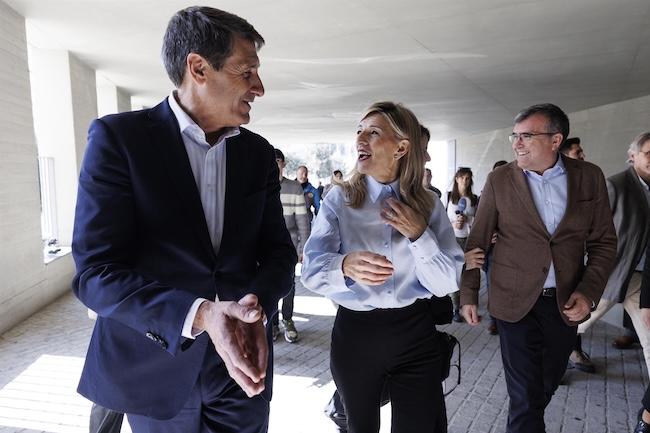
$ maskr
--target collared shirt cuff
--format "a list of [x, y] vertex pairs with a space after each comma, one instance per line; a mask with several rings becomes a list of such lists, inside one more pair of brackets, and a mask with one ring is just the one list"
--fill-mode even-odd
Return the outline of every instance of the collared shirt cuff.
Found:
[[428, 227], [418, 239], [412, 242], [409, 242], [409, 247], [414, 257], [421, 262], [429, 262], [430, 260], [441, 252], [437, 241], [430, 233]]
[[192, 305], [189, 310], [185, 319], [181, 335], [183, 337], [191, 339], [194, 339], [204, 331], [193, 328], [193, 324], [200, 305], [208, 299], [201, 298], [197, 298]]

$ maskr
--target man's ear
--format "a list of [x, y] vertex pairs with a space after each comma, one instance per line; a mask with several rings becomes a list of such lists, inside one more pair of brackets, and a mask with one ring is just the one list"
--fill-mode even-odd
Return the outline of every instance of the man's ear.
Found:
[[409, 151], [410, 147], [410, 141], [408, 140], [404, 139], [399, 141], [398, 146], [394, 154], [394, 159], [399, 159], [403, 157]]
[[187, 57], [186, 62], [186, 67], [187, 73], [193, 82], [194, 81], [200, 83], [204, 82], [206, 78], [205, 71], [209, 66], [207, 61], [203, 57], [198, 54], [194, 53], [190, 53]]
[[552, 136], [552, 149], [553, 151], [557, 151], [562, 143], [564, 139], [563, 135], [559, 133], [557, 133]]

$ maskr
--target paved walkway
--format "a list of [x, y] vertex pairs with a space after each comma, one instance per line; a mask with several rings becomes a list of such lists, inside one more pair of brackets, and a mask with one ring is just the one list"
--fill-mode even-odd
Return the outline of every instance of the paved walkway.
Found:
[[[0, 433], [84, 433], [88, 431], [89, 402], [75, 393], [76, 387], [92, 326], [85, 309], [71, 294], [67, 295], [0, 337]], [[630, 433], [648, 380], [641, 350], [620, 351], [611, 347], [610, 342], [618, 333], [617, 329], [600, 322], [582, 340], [597, 366], [599, 374], [590, 375], [574, 370], [568, 372], [565, 384], [560, 387], [547, 411], [547, 433]], [[275, 392], [271, 413], [270, 433], [334, 433], [334, 426], [321, 412], [334, 389], [329, 370], [329, 335], [336, 309], [329, 301], [305, 291], [300, 285], [297, 291], [295, 321], [302, 339], [295, 345], [279, 340], [275, 346]], [[497, 337], [488, 335], [484, 326], [470, 327], [464, 324], [454, 324], [444, 327], [460, 339], [462, 347], [463, 383], [446, 399], [450, 433], [503, 433], [507, 412], [507, 398]], [[382, 411], [382, 432], [389, 432], [390, 409], [387, 405]], [[131, 431], [125, 425], [123, 432]]]

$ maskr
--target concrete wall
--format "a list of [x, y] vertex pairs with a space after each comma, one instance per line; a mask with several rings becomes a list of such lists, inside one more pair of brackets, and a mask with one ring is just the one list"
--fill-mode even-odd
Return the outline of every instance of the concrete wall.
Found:
[[0, 1], [0, 132], [0, 174], [0, 244], [0, 326], [0, 333], [6, 330], [48, 304], [68, 289], [73, 267], [69, 256], [58, 259], [47, 265], [44, 264], [40, 221], [40, 205], [36, 141], [34, 135], [24, 19], [4, 3]]

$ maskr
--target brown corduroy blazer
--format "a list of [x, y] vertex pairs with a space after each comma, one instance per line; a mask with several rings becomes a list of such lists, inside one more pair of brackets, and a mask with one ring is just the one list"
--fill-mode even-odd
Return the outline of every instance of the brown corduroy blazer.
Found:
[[[492, 249], [488, 298], [488, 310], [493, 317], [509, 322], [517, 322], [530, 311], [539, 297], [552, 260], [555, 265], [558, 309], [562, 310], [571, 293], [578, 291], [597, 303], [600, 298], [615, 261], [616, 253], [616, 239], [604, 176], [596, 165], [562, 156], [567, 173], [567, 204], [564, 216], [553, 235], [549, 234], [536, 208], [523, 171], [515, 161], [494, 170], [488, 176], [466, 247], [467, 251], [477, 247], [487, 252], [493, 232], [499, 235]], [[461, 282], [461, 305], [478, 304], [479, 270], [463, 271]], [[577, 325], [562, 315], [568, 325]]]

